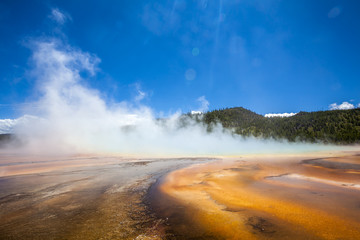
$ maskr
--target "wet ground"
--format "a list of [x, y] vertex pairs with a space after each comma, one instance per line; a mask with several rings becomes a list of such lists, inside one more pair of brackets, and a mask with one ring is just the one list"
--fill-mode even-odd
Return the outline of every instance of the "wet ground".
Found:
[[156, 179], [172, 170], [182, 168], [191, 164], [209, 161], [209, 159], [190, 158], [176, 159], [147, 159], [125, 158], [109, 156], [36, 157], [9, 155], [1, 155], [0, 160], [0, 239], [161, 239], [165, 238], [164, 231], [165, 222], [152, 214], [144, 201], [144, 197], [149, 187]]
[[248, 156], [218, 159], [200, 158], [128, 158], [113, 156], [34, 157], [4, 154], [0, 156], [0, 239], [360, 239], [360, 156], [355, 152], [335, 152], [314, 154], [294, 155]]
[[214, 162], [195, 165], [175, 171], [162, 178], [151, 189], [148, 196], [151, 208], [159, 218], [167, 220], [163, 231], [167, 239], [360, 239], [360, 156], [353, 152], [337, 152], [287, 156], [250, 156], [239, 158], [229, 158]]

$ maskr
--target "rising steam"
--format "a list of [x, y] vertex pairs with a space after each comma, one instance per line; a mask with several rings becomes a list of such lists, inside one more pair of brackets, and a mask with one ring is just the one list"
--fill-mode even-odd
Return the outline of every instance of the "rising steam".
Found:
[[215, 127], [211, 133], [207, 132], [206, 127], [190, 119], [180, 119], [180, 114], [173, 115], [164, 120], [157, 120], [149, 107], [139, 105], [135, 108], [126, 102], [110, 105], [101, 98], [98, 91], [85, 86], [86, 79], [82, 78], [83, 75], [94, 76], [97, 70], [97, 66], [100, 60], [95, 56], [72, 47], [57, 39], [48, 39], [33, 42], [31, 46], [33, 51], [32, 60], [34, 67], [32, 73], [37, 81], [38, 90], [41, 96], [36, 103], [36, 108], [27, 109], [26, 114], [36, 116], [24, 121], [15, 128], [15, 133], [21, 138], [24, 143], [23, 151], [35, 153], [101, 153], [106, 152], [137, 155], [231, 155], [248, 153], [281, 152], [292, 152], [296, 150], [312, 150], [324, 147], [317, 145], [283, 143], [267, 140], [261, 140], [253, 138], [244, 139], [225, 130], [219, 125]]

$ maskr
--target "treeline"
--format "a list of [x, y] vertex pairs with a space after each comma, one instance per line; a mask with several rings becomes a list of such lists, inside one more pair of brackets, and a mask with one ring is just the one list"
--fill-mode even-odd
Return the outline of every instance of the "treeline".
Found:
[[0, 147], [3, 147], [10, 143], [10, 142], [14, 140], [14, 135], [10, 134], [0, 134]]
[[268, 118], [241, 107], [230, 108], [212, 111], [201, 115], [192, 115], [192, 117], [207, 124], [210, 128], [216, 123], [220, 123], [226, 128], [230, 128], [234, 133], [246, 136], [252, 136], [265, 138], [284, 139], [291, 141], [297, 141], [318, 142], [344, 144], [360, 143], [360, 109], [323, 111], [313, 112], [301, 112], [291, 117], [276, 117]]

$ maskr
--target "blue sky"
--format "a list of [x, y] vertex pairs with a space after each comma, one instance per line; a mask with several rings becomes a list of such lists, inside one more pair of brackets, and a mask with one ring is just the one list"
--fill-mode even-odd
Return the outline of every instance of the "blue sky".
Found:
[[180, 109], [184, 112], [201, 108], [201, 99], [209, 102], [209, 110], [228, 107], [242, 106], [261, 114], [289, 112], [327, 110], [330, 104], [348, 102], [356, 107], [360, 100], [359, 90], [360, 86], [360, 1], [310, 0], [297, 1], [293, 0], [250, 0], [186, 1], [182, 0], [164, 1], [39, 1], [2, 0], [0, 4], [0, 118], [15, 118], [21, 116], [22, 106], [37, 100], [36, 81], [31, 75], [32, 65], [30, 59], [32, 53], [29, 44], [32, 40], [51, 37], [96, 56], [101, 60], [96, 76], [85, 76], [85, 85], [98, 90], [107, 102], [136, 101], [141, 94], [141, 102], [158, 112], [171, 113]]

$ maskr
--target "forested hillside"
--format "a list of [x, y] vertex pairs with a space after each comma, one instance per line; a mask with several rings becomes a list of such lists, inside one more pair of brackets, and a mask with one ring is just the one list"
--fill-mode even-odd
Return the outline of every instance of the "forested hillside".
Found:
[[241, 107], [236, 107], [208, 112], [202, 115], [192, 116], [199, 120], [211, 125], [219, 121], [224, 127], [232, 129], [235, 133], [246, 136], [253, 136], [266, 138], [285, 139], [292, 141], [302, 141], [315, 142], [319, 141], [329, 143], [349, 144], [354, 143], [360, 143], [360, 109], [323, 111], [313, 112], [301, 112], [291, 117], [278, 117], [268, 118]]
[[14, 140], [14, 136], [11, 134], [0, 134], [0, 147], [3, 147], [9, 143]]
[[[291, 117], [276, 117], [268, 118], [241, 107], [237, 107], [211, 111], [203, 114], [187, 114], [180, 118], [179, 126], [184, 127], [189, 123], [187, 116], [205, 124], [210, 132], [215, 124], [220, 123], [226, 128], [230, 129], [235, 133], [246, 137], [251, 136], [262, 138], [285, 139], [291, 141], [322, 142], [326, 143], [349, 144], [360, 143], [360, 109], [323, 111], [313, 112], [301, 112]], [[3, 147], [11, 142], [21, 144], [20, 139], [11, 134], [0, 134], [0, 147]], [[166, 119], [157, 119], [160, 121], [166, 121]]]

